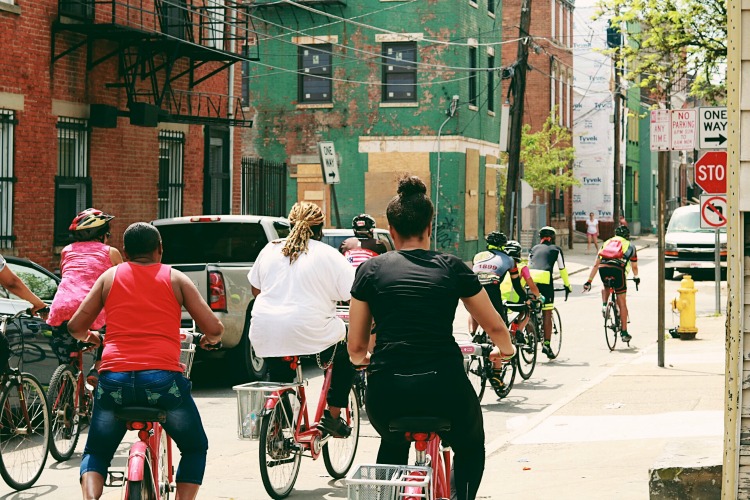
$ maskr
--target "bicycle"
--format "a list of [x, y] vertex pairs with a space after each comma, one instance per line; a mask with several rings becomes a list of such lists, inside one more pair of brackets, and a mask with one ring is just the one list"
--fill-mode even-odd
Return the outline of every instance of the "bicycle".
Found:
[[52, 422], [49, 451], [52, 456], [56, 461], [61, 462], [68, 460], [72, 456], [82, 430], [82, 424], [90, 420], [94, 401], [92, 389], [87, 383], [83, 371], [83, 361], [84, 353], [94, 349], [93, 345], [78, 341], [76, 350], [70, 354], [70, 361], [57, 367], [51, 378], [47, 395]]
[[292, 492], [301, 466], [301, 458], [304, 452], [316, 461], [322, 454], [326, 470], [335, 479], [343, 479], [352, 466], [358, 445], [360, 426], [360, 411], [359, 394], [353, 385], [350, 389], [346, 407], [341, 409], [341, 414], [351, 430], [349, 436], [342, 438], [334, 437], [326, 433], [319, 426], [326, 404], [326, 396], [331, 383], [332, 363], [325, 368], [324, 381], [314, 419], [310, 419], [309, 410], [299, 357], [290, 355], [287, 360], [296, 372], [296, 381], [291, 383], [253, 382], [233, 387], [238, 396], [238, 432], [241, 439], [259, 440], [259, 452], [261, 479], [268, 495], [275, 499], [285, 498]]
[[[465, 370], [479, 401], [481, 402], [488, 380], [494, 376], [494, 365], [489, 356], [493, 346], [485, 331], [479, 326], [470, 343], [458, 344], [464, 356]], [[507, 397], [513, 386], [516, 374], [518, 362], [518, 351], [510, 361], [502, 363], [500, 377], [503, 389], [497, 394], [500, 399]], [[482, 348], [473, 347], [477, 345]]]
[[0, 474], [7, 485], [16, 490], [23, 490], [32, 487], [40, 476], [47, 459], [50, 429], [50, 417], [46, 397], [39, 380], [31, 374], [22, 372], [18, 367], [12, 368], [8, 365], [10, 349], [6, 335], [8, 323], [17, 320], [25, 313], [30, 315], [30, 311], [21, 311], [13, 315], [0, 315], [0, 354], [2, 352], [0, 380], [2, 387], [0, 391]]
[[[175, 489], [172, 450], [172, 441], [161, 425], [166, 421], [167, 411], [158, 408], [134, 406], [123, 406], [115, 409], [115, 419], [126, 422], [126, 429], [137, 431], [139, 440], [132, 444], [129, 451], [126, 472], [109, 470], [105, 486], [112, 487], [123, 486], [122, 498], [126, 500], [134, 500], [151, 499], [156, 500], [167, 499]], [[183, 376], [189, 379], [196, 348], [204, 335], [184, 329], [180, 331], [181, 341], [181, 351], [180, 362], [184, 367]], [[221, 348], [219, 344], [210, 347], [214, 349]]]
[[[608, 276], [603, 279], [604, 286], [608, 288], [609, 292], [609, 296], [604, 314], [604, 329], [606, 342], [610, 351], [614, 351], [618, 337], [622, 332], [622, 328], [619, 308], [617, 304], [616, 296], [614, 288], [612, 284], [614, 280], [613, 276]], [[636, 292], [640, 283], [633, 278], [627, 279], [636, 283]], [[630, 340], [622, 340], [630, 347]]]
[[[519, 313], [511, 320], [508, 328], [510, 332], [511, 338], [515, 345], [517, 353], [518, 373], [524, 380], [528, 380], [532, 374], [536, 365], [539, 339], [541, 335], [539, 331], [541, 308], [539, 302], [535, 301], [529, 304], [525, 302], [517, 303], [512, 303], [506, 302], [507, 310]], [[523, 330], [519, 330], [521, 322], [528, 317], [528, 321]]]
[[[552, 328], [550, 339], [550, 348], [553, 355], [552, 359], [556, 359], [559, 355], [561, 349], [562, 339], [562, 324], [559, 310], [553, 305], [551, 310]], [[537, 342], [545, 342], [543, 328], [543, 316], [544, 306], [535, 311], [535, 320], [537, 328]], [[554, 288], [554, 292], [561, 291], [565, 291], [565, 296], [564, 300], [567, 301], [570, 293], [565, 287], [560, 288]]]
[[[359, 403], [360, 409], [364, 408], [367, 384], [366, 370], [362, 369], [358, 369], [354, 381], [354, 385], [359, 397]], [[343, 320], [348, 330], [349, 322], [349, 306], [348, 302], [339, 302], [336, 306], [336, 315]]]

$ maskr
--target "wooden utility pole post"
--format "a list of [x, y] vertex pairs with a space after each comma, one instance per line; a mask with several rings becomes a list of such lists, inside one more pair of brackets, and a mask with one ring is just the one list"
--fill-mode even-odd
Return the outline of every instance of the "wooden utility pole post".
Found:
[[525, 94], [529, 39], [532, 0], [522, 0], [519, 31], [519, 39], [517, 57], [511, 82], [511, 90], [513, 97], [511, 112], [511, 123], [509, 136], [508, 167], [506, 190], [504, 205], [504, 220], [503, 229], [510, 239], [512, 231], [515, 227], [520, 241], [520, 217], [515, 226], [513, 222], [515, 214], [519, 212], [517, 207], [520, 190], [520, 155], [524, 110], [524, 98]]
[[613, 213], [614, 227], [619, 226], [620, 212], [622, 205], [622, 167], [620, 163], [621, 113], [620, 84], [620, 71], [618, 67], [619, 62], [620, 48], [617, 47], [613, 57], [614, 65], [614, 148], [614, 200]]

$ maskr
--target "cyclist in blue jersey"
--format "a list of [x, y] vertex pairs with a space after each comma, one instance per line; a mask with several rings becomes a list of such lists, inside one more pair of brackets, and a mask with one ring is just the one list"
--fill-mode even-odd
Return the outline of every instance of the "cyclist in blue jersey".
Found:
[[554, 296], [553, 269], [557, 265], [566, 290], [566, 295], [572, 292], [568, 274], [565, 264], [562, 249], [555, 244], [556, 231], [553, 227], [545, 226], [539, 230], [540, 243], [533, 247], [530, 252], [529, 268], [534, 282], [545, 299], [543, 309], [543, 322], [544, 338], [543, 351], [549, 359], [554, 359], [555, 355], [550, 346], [550, 340], [552, 332], [552, 311], [554, 307]]

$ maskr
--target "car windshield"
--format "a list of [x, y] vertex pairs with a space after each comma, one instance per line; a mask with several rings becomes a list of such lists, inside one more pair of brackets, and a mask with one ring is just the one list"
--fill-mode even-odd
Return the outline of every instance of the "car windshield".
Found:
[[167, 264], [212, 263], [235, 263], [254, 262], [259, 253], [268, 242], [264, 229], [260, 223], [198, 222], [184, 224], [169, 224], [157, 226], [163, 241], [163, 256], [162, 261]]
[[[670, 232], [693, 232], [691, 233], [707, 232], [712, 233], [715, 229], [701, 228], [700, 212], [695, 210], [676, 210], [670, 220], [667, 231]], [[721, 228], [721, 232], [726, 232], [726, 228]]]
[[[51, 301], [57, 290], [57, 283], [55, 279], [40, 271], [32, 267], [8, 261], [7, 266], [26, 284], [29, 289], [43, 301]], [[6, 298], [20, 300], [21, 299], [0, 285], [0, 298]]]

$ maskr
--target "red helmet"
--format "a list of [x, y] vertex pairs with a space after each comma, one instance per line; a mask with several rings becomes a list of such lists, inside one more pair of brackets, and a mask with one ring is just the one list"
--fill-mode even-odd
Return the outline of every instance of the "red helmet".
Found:
[[88, 208], [77, 215], [73, 220], [69, 228], [76, 240], [80, 241], [84, 241], [100, 237], [109, 231], [109, 221], [115, 217], [105, 213], [100, 210], [93, 208]]

